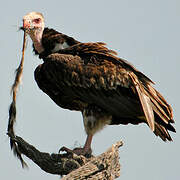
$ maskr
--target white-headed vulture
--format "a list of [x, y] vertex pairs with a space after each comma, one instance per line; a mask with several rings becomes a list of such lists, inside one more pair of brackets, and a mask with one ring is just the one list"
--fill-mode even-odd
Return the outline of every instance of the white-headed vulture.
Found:
[[41, 13], [31, 12], [23, 17], [23, 28], [31, 38], [33, 42], [33, 47], [35, 54], [45, 61], [37, 67], [35, 71], [35, 79], [40, 89], [44, 92], [60, 107], [71, 110], [81, 111], [83, 118], [84, 125], [87, 136], [86, 142], [83, 148], [74, 150], [76, 154], [85, 154], [89, 152], [91, 147], [92, 136], [106, 125], [133, 124], [146, 123], [154, 133], [164, 141], [171, 141], [172, 139], [168, 131], [176, 132], [171, 123], [174, 123], [172, 109], [161, 94], [153, 88], [153, 82], [146, 76], [135, 68], [128, 62], [116, 56], [116, 52], [112, 51], [105, 47], [105, 44], [100, 42], [94, 43], [81, 43], [73, 38], [49, 28], [45, 28], [43, 15]]

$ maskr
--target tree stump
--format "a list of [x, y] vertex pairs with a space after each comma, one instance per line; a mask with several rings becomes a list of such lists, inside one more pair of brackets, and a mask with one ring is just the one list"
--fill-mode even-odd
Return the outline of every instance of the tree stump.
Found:
[[62, 176], [62, 180], [72, 180], [70, 179], [76, 180], [89, 179], [87, 180], [94, 179], [104, 179], [111, 180], [116, 178], [120, 176], [119, 150], [118, 152], [119, 147], [123, 145], [122, 141], [120, 141], [112, 145], [107, 151], [96, 157], [87, 158], [81, 155], [77, 155], [71, 152], [67, 152], [62, 154], [51, 154], [43, 152], [41, 152], [21, 138], [22, 137], [17, 136], [13, 137], [13, 138], [16, 143], [21, 154], [25, 155], [41, 168], [43, 170], [48, 173], [54, 174]]

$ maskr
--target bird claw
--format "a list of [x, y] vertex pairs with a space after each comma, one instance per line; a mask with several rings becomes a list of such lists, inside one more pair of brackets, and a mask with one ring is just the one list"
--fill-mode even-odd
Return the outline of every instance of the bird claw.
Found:
[[87, 158], [93, 157], [92, 156], [92, 150], [91, 149], [87, 150], [84, 148], [75, 148], [72, 150], [64, 146], [60, 148], [58, 152], [60, 153], [61, 151], [65, 151], [65, 152], [73, 154], [73, 153], [79, 156], [80, 155], [82, 155], [86, 157]]
[[58, 152], [59, 153], [62, 151], [64, 151], [68, 153], [73, 153], [73, 150], [70, 149], [64, 146], [60, 148]]

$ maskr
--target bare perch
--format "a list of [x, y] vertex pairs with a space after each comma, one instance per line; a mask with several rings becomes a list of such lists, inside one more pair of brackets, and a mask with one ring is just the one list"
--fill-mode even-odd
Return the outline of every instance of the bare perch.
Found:
[[76, 154], [68, 152], [69, 153], [59, 154], [52, 154], [50, 155], [49, 153], [41, 152], [38, 150], [33, 146], [29, 144], [19, 136], [17, 136], [12, 139], [17, 143], [20, 152], [23, 154], [33, 161], [36, 164], [43, 170], [48, 173], [59, 175], [67, 175], [62, 178], [63, 180], [76, 179], [114, 179], [120, 176], [120, 172], [119, 155], [118, 148], [123, 145], [122, 141], [120, 141], [116, 143], [104, 153], [96, 157], [89, 158], [89, 159], [82, 156], [83, 155], [77, 156]]
[[116, 143], [104, 153], [98, 156], [93, 158], [88, 162], [76, 170], [70, 173], [63, 178], [62, 179], [62, 180], [79, 179], [77, 180], [89, 179], [87, 180], [94, 179], [104, 179], [111, 180], [116, 178], [120, 176], [120, 170], [119, 157], [118, 148], [124, 144], [122, 143], [124, 142], [120, 141]]

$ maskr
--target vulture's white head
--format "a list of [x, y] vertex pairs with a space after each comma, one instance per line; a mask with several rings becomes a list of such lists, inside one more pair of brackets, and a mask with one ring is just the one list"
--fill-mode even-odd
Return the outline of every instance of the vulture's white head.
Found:
[[44, 18], [42, 14], [38, 12], [31, 12], [27, 14], [23, 17], [23, 28], [27, 30], [27, 33], [32, 32], [39, 30], [42, 30], [40, 29], [44, 30]]
[[43, 48], [41, 43], [43, 31], [44, 31], [45, 24], [44, 22], [44, 18], [42, 14], [38, 12], [31, 12], [27, 14], [23, 17], [23, 29], [28, 33], [32, 40], [36, 50], [40, 53], [43, 51]]

